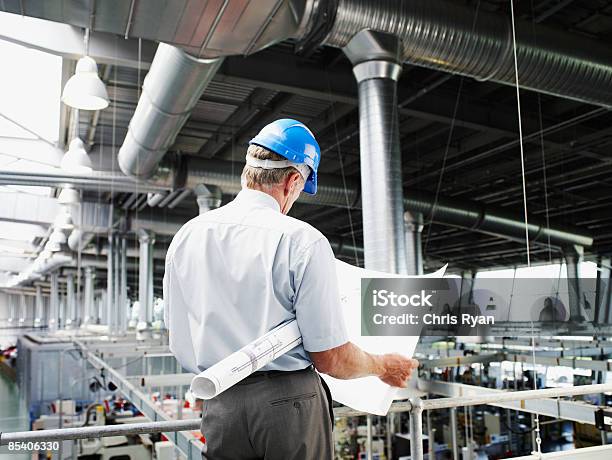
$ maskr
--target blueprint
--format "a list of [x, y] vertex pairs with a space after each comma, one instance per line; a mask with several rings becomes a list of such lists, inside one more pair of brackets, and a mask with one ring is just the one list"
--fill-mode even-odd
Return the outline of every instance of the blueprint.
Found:
[[[194, 377], [190, 389], [196, 397], [202, 399], [210, 399], [214, 397], [301, 343], [301, 336], [295, 320], [283, 324]], [[399, 353], [411, 358], [418, 342], [418, 337], [402, 336], [374, 337], [361, 337], [361, 278], [402, 277], [401, 275], [393, 275], [359, 268], [336, 260], [336, 266], [342, 307], [350, 341], [366, 351], [374, 354]], [[375, 376], [348, 380], [341, 380], [322, 374], [323, 378], [329, 386], [334, 400], [354, 409], [378, 415], [385, 415], [399, 390], [384, 383]], [[446, 266], [437, 272], [426, 276], [433, 277], [443, 277]]]
[[258, 339], [252, 342], [194, 377], [191, 384], [191, 391], [198, 398], [206, 400], [211, 399], [245, 378], [288, 351], [300, 344], [302, 340], [296, 319], [282, 324]]
[[[349, 340], [365, 351], [374, 354], [399, 353], [409, 358], [413, 356], [419, 337], [411, 336], [361, 336], [361, 278], [395, 278], [404, 276], [384, 273], [359, 268], [337, 260], [336, 265], [342, 304]], [[340, 380], [327, 375], [320, 374], [330, 388], [333, 400], [354, 409], [378, 415], [386, 415], [391, 404], [401, 389], [390, 386], [373, 376], [347, 380]], [[432, 277], [443, 277], [446, 266], [436, 272], [425, 276]]]

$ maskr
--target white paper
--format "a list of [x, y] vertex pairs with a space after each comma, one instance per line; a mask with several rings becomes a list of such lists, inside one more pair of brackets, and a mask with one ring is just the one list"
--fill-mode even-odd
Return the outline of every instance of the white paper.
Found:
[[[301, 343], [302, 339], [295, 319], [283, 324], [194, 377], [191, 384], [191, 392], [199, 399], [211, 399]], [[386, 337], [361, 337], [361, 278], [399, 278], [403, 276], [362, 269], [337, 260], [336, 265], [341, 302], [347, 328], [349, 340], [367, 352], [375, 354], [400, 353], [410, 358], [414, 353], [419, 337], [390, 336]], [[334, 400], [354, 409], [378, 415], [386, 414], [399, 389], [389, 386], [376, 377], [369, 377], [347, 380], [336, 379], [327, 375], [321, 374], [330, 388]], [[446, 266], [437, 272], [424, 276], [429, 277], [443, 277]]]
[[302, 339], [296, 320], [292, 320], [277, 327], [258, 339], [222, 360], [194, 377], [191, 383], [191, 392], [198, 398], [207, 400], [213, 398], [288, 351], [300, 344]]
[[[336, 267], [342, 304], [349, 340], [365, 351], [374, 354], [399, 353], [409, 358], [413, 356], [419, 337], [397, 336], [361, 336], [361, 278], [397, 278], [406, 276], [390, 274], [368, 270], [353, 266], [337, 260]], [[392, 402], [401, 389], [389, 386], [378, 378], [373, 376], [347, 380], [340, 380], [327, 375], [320, 374], [330, 388], [332, 397], [335, 401], [357, 410], [378, 415], [386, 415]], [[443, 277], [446, 266], [436, 272], [423, 277]]]

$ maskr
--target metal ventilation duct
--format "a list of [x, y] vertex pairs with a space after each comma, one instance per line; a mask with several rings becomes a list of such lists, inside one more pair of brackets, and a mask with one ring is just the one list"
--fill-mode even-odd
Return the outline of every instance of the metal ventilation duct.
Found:
[[154, 175], [161, 160], [187, 120], [202, 94], [221, 64], [223, 59], [196, 59], [178, 48], [160, 43], [149, 72], [144, 81], [142, 94], [130, 124], [126, 137], [118, 155], [119, 166], [126, 175], [147, 179]]
[[[422, 214], [426, 222], [433, 221], [437, 223], [459, 227], [524, 242], [525, 231], [523, 214], [514, 214], [504, 209], [476, 202], [440, 196], [437, 201], [433, 193], [408, 189], [404, 191], [404, 210]], [[122, 183], [121, 191], [135, 193], [160, 192], [172, 190], [176, 186], [175, 169], [165, 162], [161, 168], [165, 172], [151, 182], [121, 181], [122, 176], [112, 175], [97, 172], [92, 175], [28, 173], [21, 171], [0, 171], [0, 184], [56, 186], [69, 182], [80, 189], [98, 191], [118, 191], [117, 184]], [[187, 164], [183, 166], [187, 171], [185, 180], [181, 186], [193, 189], [200, 184], [217, 186], [226, 194], [237, 194], [241, 189], [240, 177], [241, 167], [237, 167], [233, 162], [221, 160], [206, 160], [190, 156]], [[323, 174], [319, 176], [319, 185], [316, 196], [301, 194], [299, 201], [301, 203], [340, 207], [361, 208], [361, 192], [359, 183], [348, 180], [345, 187], [341, 177]], [[550, 236], [551, 244], [561, 246], [576, 244], [588, 247], [593, 244], [593, 237], [583, 229], [567, 226], [556, 226], [549, 228], [535, 217], [529, 216], [529, 230], [530, 240], [547, 243]]]
[[225, 55], [245, 55], [253, 53], [279, 41], [301, 35], [305, 25], [303, 18], [309, 16], [315, 2], [307, 0], [184, 0], [179, 1], [157, 0], [138, 1], [134, 0], [106, 0], [102, 1], [88, 0], [2, 0], [0, 4], [0, 11], [55, 21], [99, 32], [106, 32], [128, 38], [140, 38], [174, 45], [183, 49], [193, 56], [210, 58]]
[[[515, 214], [497, 207], [461, 199], [442, 197], [436, 198], [434, 194], [418, 190], [406, 189], [404, 193], [404, 210], [422, 214], [425, 222], [433, 222], [467, 229], [519, 241], [524, 241], [525, 235], [524, 217], [521, 213]], [[229, 161], [213, 160], [204, 160], [192, 157], [188, 164], [188, 172], [185, 186], [192, 188], [199, 184], [216, 185], [228, 194], [236, 194], [241, 190], [240, 169]], [[340, 177], [320, 175], [318, 190], [315, 196], [301, 194], [299, 202], [341, 207], [346, 207], [348, 202], [351, 207], [360, 207], [361, 191], [358, 183], [351, 181], [346, 182], [346, 189]], [[529, 220], [529, 241], [547, 244], [549, 239], [552, 245], [563, 246], [574, 244], [588, 247], [593, 244], [593, 238], [587, 231], [574, 227], [556, 226], [548, 228], [545, 223], [530, 215]]]
[[[186, 179], [180, 186], [193, 189], [200, 184], [218, 186], [226, 194], [237, 194], [241, 189], [240, 177], [241, 167], [230, 161], [218, 160], [207, 160], [195, 157], [188, 157], [187, 164], [180, 168], [174, 168], [171, 164], [164, 162], [160, 168], [165, 174], [159, 174], [153, 182], [137, 182], [121, 176], [95, 172], [91, 175], [39, 173], [0, 170], [0, 184], [27, 185], [35, 185], [56, 187], [68, 183], [84, 190], [140, 193], [169, 191], [176, 187], [176, 170], [187, 170]], [[468, 229], [524, 242], [524, 217], [520, 214], [514, 214], [506, 210], [476, 202], [440, 196], [436, 201], [434, 194], [418, 190], [406, 189], [404, 193], [404, 210], [422, 213], [426, 222], [430, 221], [433, 214], [434, 222]], [[319, 176], [319, 183], [317, 194], [313, 196], [304, 194], [298, 199], [301, 203], [340, 207], [361, 207], [361, 192], [359, 183], [348, 180], [345, 188], [341, 177], [323, 174]], [[553, 245], [564, 246], [570, 244], [576, 244], [588, 247], [593, 244], [593, 238], [586, 230], [574, 227], [556, 226], [550, 228], [531, 215], [529, 221], [530, 240], [547, 243], [549, 237]]]
[[[403, 58], [408, 63], [457, 74], [469, 76], [482, 81], [489, 80], [504, 84], [515, 85], [510, 17], [479, 10], [467, 7], [460, 2], [449, 2], [441, 0], [339, 0], [333, 25], [323, 44], [344, 48], [358, 32], [367, 29], [394, 34], [403, 41]], [[540, 92], [608, 107], [612, 106], [612, 55], [610, 48], [595, 41], [542, 26], [533, 27], [531, 23], [517, 21], [517, 53], [520, 86]]]
[[362, 198], [363, 234], [366, 268], [391, 273], [408, 274], [405, 240], [401, 159], [397, 94], [397, 85], [402, 69], [399, 59], [401, 43], [395, 36], [364, 30], [355, 35], [344, 50], [353, 64], [353, 72], [358, 84], [359, 109], [360, 167]]

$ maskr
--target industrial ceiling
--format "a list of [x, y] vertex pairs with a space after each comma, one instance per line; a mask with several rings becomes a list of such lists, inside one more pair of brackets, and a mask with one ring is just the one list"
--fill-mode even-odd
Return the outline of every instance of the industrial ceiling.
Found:
[[[295, 40], [286, 40], [247, 57], [230, 56], [225, 59], [177, 137], [169, 152], [201, 158], [201, 166], [212, 160], [228, 161], [240, 173], [248, 140], [266, 123], [280, 117], [297, 118], [312, 127], [323, 149], [322, 174], [340, 177], [348, 183], [360, 183], [357, 89], [351, 64], [340, 49], [328, 46], [309, 47], [297, 53]], [[403, 184], [407, 188], [447, 198], [467, 200], [519, 215], [523, 208], [515, 88], [490, 81], [483, 81], [405, 63], [398, 87]], [[574, 226], [594, 236], [594, 245], [585, 251], [588, 260], [609, 253], [612, 248], [612, 184], [609, 177], [612, 116], [607, 108], [525, 89], [521, 92], [528, 214], [551, 226]], [[66, 11], [82, 11], [78, 18], [60, 14], [59, 2], [28, 2], [3, 1], [0, 10], [92, 28], [91, 51], [97, 53], [101, 77], [105, 81], [112, 104], [103, 112], [80, 112], [78, 131], [102, 164], [119, 171], [112, 159], [123, 142], [157, 44], [153, 41], [163, 32], [166, 39], [186, 25], [170, 13], [147, 18], [138, 13], [138, 2], [122, 2], [119, 9], [111, 7], [110, 2], [87, 2]], [[424, 220], [423, 249], [426, 270], [448, 263], [453, 272], [525, 264], [525, 242]], [[517, 12], [524, 22], [559, 29], [569, 39], [586, 37], [602, 43], [609, 42], [612, 31], [612, 8], [607, 2], [590, 0], [554, 1], [520, 2]], [[174, 222], [186, 221], [198, 213], [194, 195], [178, 190], [170, 198], [153, 208], [147, 205], [147, 194], [106, 191], [86, 191], [86, 198], [111, 204], [135, 216]], [[348, 200], [344, 208], [299, 203], [291, 214], [314, 225], [339, 245], [362, 247], [362, 214], [357, 204]], [[66, 28], [56, 51], [69, 64], [78, 57], [78, 27]], [[506, 1], [459, 1], [465, 8], [509, 16]], [[540, 240], [531, 250], [533, 263], [560, 259], [560, 248]], [[0, 38], [42, 47], [36, 36], [22, 37], [0, 30]], [[161, 11], [192, 8], [195, 2], [159, 2]], [[361, 253], [349, 249], [338, 253], [345, 260], [362, 264]], [[71, 122], [66, 114], [62, 119], [62, 140], [66, 142]], [[163, 248], [171, 236], [161, 236], [156, 240]], [[224, 203], [233, 196], [225, 193]]]

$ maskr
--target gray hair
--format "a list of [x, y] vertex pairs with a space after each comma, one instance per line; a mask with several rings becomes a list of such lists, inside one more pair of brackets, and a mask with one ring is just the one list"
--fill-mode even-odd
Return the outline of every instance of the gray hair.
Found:
[[[266, 169], [245, 165], [241, 177], [241, 182], [243, 187], [252, 188], [258, 187], [266, 188], [280, 184], [292, 173], [298, 173], [302, 177], [299, 171], [295, 168], [290, 166], [285, 168], [271, 169]], [[256, 145], [250, 145], [247, 151], [247, 155], [257, 159], [265, 160], [278, 161], [285, 160], [285, 158], [263, 147]]]

